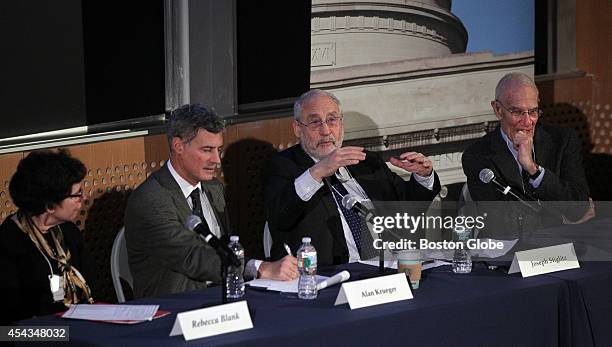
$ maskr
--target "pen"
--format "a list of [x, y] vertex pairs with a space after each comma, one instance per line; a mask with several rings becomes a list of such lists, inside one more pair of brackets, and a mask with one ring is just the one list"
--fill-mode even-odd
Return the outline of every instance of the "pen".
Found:
[[292, 252], [289, 246], [285, 243], [284, 242], [284, 247], [288, 255], [293, 256], [292, 253]]

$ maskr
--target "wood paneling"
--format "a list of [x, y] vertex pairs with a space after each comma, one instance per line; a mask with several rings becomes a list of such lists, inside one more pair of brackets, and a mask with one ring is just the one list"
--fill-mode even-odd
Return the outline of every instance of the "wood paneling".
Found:
[[[93, 282], [95, 299], [110, 302], [116, 301], [110, 274], [109, 262], [112, 243], [118, 231], [123, 225], [124, 210], [129, 194], [153, 172], [164, 165], [169, 156], [169, 150], [165, 134], [156, 135], [65, 147], [73, 156], [81, 160], [87, 168], [87, 173], [82, 185], [86, 195], [81, 213], [76, 222], [83, 231], [87, 247], [97, 266], [97, 278]], [[286, 148], [297, 142], [290, 129], [290, 117], [257, 122], [245, 123], [228, 127], [225, 134], [225, 151], [223, 155], [223, 172], [220, 176], [226, 180], [232, 217], [233, 233], [239, 234], [249, 257], [263, 258], [262, 235], [265, 218], [263, 206], [261, 170], [267, 158], [277, 150]], [[19, 161], [26, 153], [0, 155], [0, 212], [3, 219], [15, 210], [8, 192], [8, 183]]]
[[12, 153], [12, 154], [1, 155], [0, 174], [0, 222], [4, 220], [9, 214], [14, 212], [16, 208], [13, 204], [9, 192], [9, 185], [10, 179], [15, 171], [19, 161], [23, 158], [23, 153]]

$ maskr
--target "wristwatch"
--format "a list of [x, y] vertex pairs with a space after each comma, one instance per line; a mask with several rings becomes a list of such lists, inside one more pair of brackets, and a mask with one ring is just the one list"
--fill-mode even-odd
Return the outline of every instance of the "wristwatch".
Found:
[[537, 179], [540, 175], [542, 171], [540, 167], [538, 166], [540, 165], [535, 165], [537, 166], [537, 170], [533, 173], [535, 174], [529, 175], [529, 177], [532, 181], [533, 180]]

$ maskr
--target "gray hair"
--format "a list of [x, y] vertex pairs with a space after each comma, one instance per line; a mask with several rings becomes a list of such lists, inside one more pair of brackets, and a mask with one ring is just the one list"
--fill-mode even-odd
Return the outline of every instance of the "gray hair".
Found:
[[522, 86], [529, 87], [533, 88], [537, 90], [537, 87], [531, 78], [527, 74], [516, 72], [512, 72], [514, 73], [509, 73], [502, 77], [498, 83], [495, 89], [495, 96], [496, 100], [500, 100], [507, 91], [512, 87]]
[[340, 102], [338, 98], [331, 93], [320, 89], [313, 89], [304, 93], [295, 101], [294, 106], [294, 119], [299, 121], [300, 119], [302, 108], [303, 103], [304, 103], [315, 97], [324, 96], [328, 97], [333, 100], [336, 105], [340, 108]]
[[225, 127], [223, 120], [213, 111], [200, 104], [186, 104], [175, 110], [168, 116], [167, 131], [167, 136], [170, 147], [172, 146], [172, 138], [179, 137], [185, 142], [191, 141], [196, 135], [199, 129], [203, 129], [214, 134], [220, 133]]

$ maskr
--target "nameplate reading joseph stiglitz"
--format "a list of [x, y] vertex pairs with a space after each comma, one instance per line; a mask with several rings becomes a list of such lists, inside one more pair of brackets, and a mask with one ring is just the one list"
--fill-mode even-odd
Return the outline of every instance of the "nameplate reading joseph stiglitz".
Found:
[[516, 252], [512, 263], [508, 273], [514, 273], [520, 271], [523, 277], [527, 277], [549, 273], [564, 270], [578, 268], [580, 267], [574, 248], [573, 243], [569, 243], [559, 245], [534, 249], [530, 250]]

